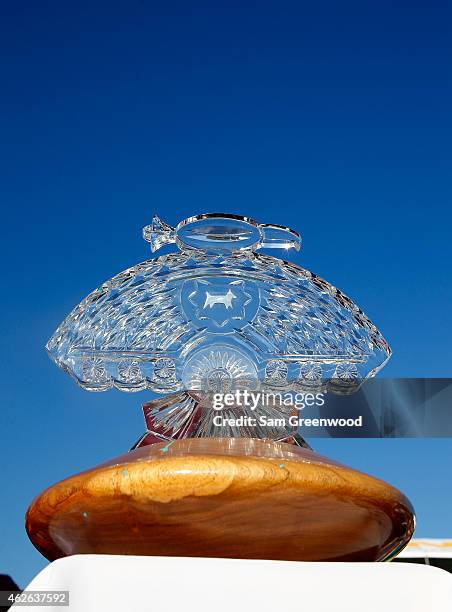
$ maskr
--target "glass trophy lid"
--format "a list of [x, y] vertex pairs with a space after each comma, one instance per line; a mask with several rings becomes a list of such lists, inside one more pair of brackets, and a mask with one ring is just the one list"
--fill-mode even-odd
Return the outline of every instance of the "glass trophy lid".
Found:
[[165, 245], [175, 245], [177, 250], [137, 264], [105, 282], [82, 301], [59, 326], [46, 346], [52, 359], [84, 388], [91, 391], [104, 391], [112, 387], [125, 391], [151, 390], [160, 393], [195, 391], [209, 392], [259, 388], [276, 389], [319, 384], [323, 381], [335, 388], [374, 376], [391, 355], [390, 348], [378, 330], [355, 303], [338, 289], [313, 273], [287, 261], [258, 252], [262, 249], [299, 250], [302, 241], [298, 232], [282, 226], [263, 224], [245, 217], [219, 213], [210, 213], [188, 218], [173, 227], [156, 217], [142, 232], [154, 253]]

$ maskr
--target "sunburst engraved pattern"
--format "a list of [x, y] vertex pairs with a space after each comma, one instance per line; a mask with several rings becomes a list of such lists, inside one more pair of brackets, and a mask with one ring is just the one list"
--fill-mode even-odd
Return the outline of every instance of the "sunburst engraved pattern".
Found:
[[308, 361], [303, 363], [302, 363], [298, 371], [298, 375], [295, 382], [296, 388], [303, 389], [310, 391], [314, 390], [321, 391], [325, 386], [326, 382], [323, 378], [323, 373], [322, 366], [320, 363], [313, 361]]
[[286, 386], [287, 382], [288, 372], [288, 365], [284, 361], [276, 360], [272, 360], [268, 362], [265, 371], [265, 384], [278, 387], [282, 386]]
[[[183, 306], [184, 295], [182, 289], [186, 281], [212, 279], [227, 283], [245, 282], [246, 294], [253, 285], [256, 291], [257, 308], [247, 314], [239, 329], [229, 328], [228, 340], [238, 339], [252, 357], [255, 368], [265, 380], [265, 364], [272, 359], [282, 360], [290, 364], [316, 363], [321, 366], [323, 379], [333, 378], [339, 364], [356, 368], [361, 379], [374, 375], [391, 355], [389, 347], [377, 329], [354, 303], [336, 288], [313, 274], [297, 266], [269, 256], [254, 253], [250, 251], [213, 256], [200, 252], [179, 252], [147, 261], [125, 271], [104, 284], [82, 301], [62, 323], [49, 341], [47, 347], [50, 355], [60, 367], [72, 375], [81, 385], [90, 390], [102, 391], [114, 386], [122, 390], [133, 391], [148, 388], [158, 391], [162, 388], [161, 379], [154, 371], [158, 359], [174, 359], [174, 374], [165, 381], [165, 390], [176, 391], [185, 388], [181, 375], [188, 361], [202, 345], [213, 349], [224, 341], [221, 333], [210, 334], [208, 326], [187, 316]], [[221, 369], [212, 374], [211, 385], [227, 384], [228, 378]], [[214, 306], [206, 308], [206, 312], [227, 308], [228, 302], [223, 305], [217, 294]]]
[[255, 388], [257, 381], [257, 374], [255, 366], [251, 360], [233, 348], [225, 347], [203, 349], [193, 355], [184, 368], [183, 377], [184, 388], [190, 390], [199, 390], [207, 392], [226, 393], [236, 389]]

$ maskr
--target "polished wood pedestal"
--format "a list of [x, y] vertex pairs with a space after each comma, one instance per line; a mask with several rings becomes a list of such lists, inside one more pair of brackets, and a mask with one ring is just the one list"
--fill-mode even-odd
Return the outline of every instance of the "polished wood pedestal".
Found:
[[98, 553], [144, 555], [220, 557], [322, 561], [377, 561], [386, 559], [403, 547], [411, 538], [414, 528], [413, 508], [406, 497], [392, 486], [305, 449], [282, 443], [243, 438], [239, 439], [189, 439], [143, 447], [53, 485], [34, 500], [27, 513], [26, 528], [32, 543], [50, 560], [77, 553]]

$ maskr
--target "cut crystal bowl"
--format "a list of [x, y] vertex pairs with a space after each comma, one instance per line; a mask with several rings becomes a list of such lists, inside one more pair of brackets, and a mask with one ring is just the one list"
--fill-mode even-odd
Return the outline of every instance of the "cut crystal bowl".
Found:
[[157, 218], [142, 231], [153, 252], [168, 244], [176, 244], [179, 250], [135, 265], [104, 283], [81, 302], [60, 325], [47, 344], [47, 350], [54, 361], [84, 388], [91, 391], [104, 391], [112, 387], [125, 391], [151, 390], [160, 393], [187, 391], [226, 392], [236, 389], [278, 389], [315, 388], [323, 384], [338, 391], [376, 374], [391, 355], [390, 348], [376, 327], [353, 301], [328, 282], [295, 264], [261, 253], [259, 249], [300, 249], [301, 238], [297, 232], [281, 226], [260, 224], [250, 219], [234, 215], [211, 213], [185, 219], [174, 228]]

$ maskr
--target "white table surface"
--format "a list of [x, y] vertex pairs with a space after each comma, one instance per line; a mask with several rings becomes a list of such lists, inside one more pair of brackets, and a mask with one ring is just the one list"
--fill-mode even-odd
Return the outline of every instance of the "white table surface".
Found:
[[414, 564], [380, 563], [322, 563], [193, 558], [96, 555], [77, 555], [52, 562], [28, 585], [27, 590], [69, 590], [70, 607], [34, 607], [12, 606], [14, 611], [39, 610], [50, 612], [139, 611], [168, 612], [240, 612], [245, 611], [272, 612], [283, 610], [306, 612], [435, 612], [452, 612], [452, 575], [437, 568]]

